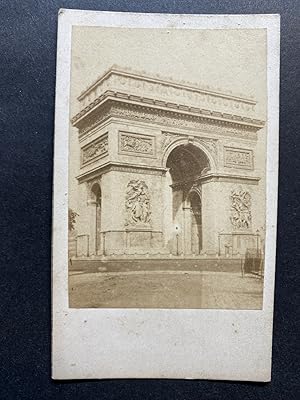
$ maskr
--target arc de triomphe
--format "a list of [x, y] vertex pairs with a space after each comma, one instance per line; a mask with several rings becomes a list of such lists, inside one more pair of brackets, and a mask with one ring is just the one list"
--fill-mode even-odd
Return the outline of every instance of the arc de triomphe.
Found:
[[254, 248], [260, 243], [258, 230], [264, 225], [265, 216], [264, 212], [265, 190], [265, 156], [264, 147], [266, 131], [263, 121], [256, 119], [256, 100], [172, 80], [113, 67], [77, 97], [81, 111], [71, 119], [72, 125], [77, 128], [80, 153], [80, 167], [76, 176], [78, 184], [77, 201], [77, 256], [100, 258], [113, 256], [130, 257], [138, 255], [142, 257], [161, 256], [200, 256], [204, 254], [243, 254], [247, 248]]

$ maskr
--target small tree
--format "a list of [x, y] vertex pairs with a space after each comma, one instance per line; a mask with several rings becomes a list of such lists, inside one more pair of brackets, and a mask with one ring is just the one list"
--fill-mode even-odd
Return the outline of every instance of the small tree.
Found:
[[75, 229], [76, 217], [80, 215], [78, 214], [70, 208], [68, 210], [68, 229], [69, 231], [73, 231]]

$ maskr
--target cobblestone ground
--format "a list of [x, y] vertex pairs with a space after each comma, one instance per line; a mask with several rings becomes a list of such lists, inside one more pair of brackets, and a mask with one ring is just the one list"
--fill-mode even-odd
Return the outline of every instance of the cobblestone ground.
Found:
[[255, 276], [241, 276], [241, 274], [225, 272], [160, 272], [113, 272], [107, 273], [99, 272], [95, 273], [75, 272], [69, 272], [70, 307], [77, 308], [117, 308], [121, 307], [132, 308], [187, 308], [258, 309], [262, 308], [263, 281]]

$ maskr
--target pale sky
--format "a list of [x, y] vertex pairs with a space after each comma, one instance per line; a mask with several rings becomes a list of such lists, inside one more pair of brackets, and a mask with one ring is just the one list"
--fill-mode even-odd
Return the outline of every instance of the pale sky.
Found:
[[114, 64], [152, 74], [159, 74], [163, 77], [194, 82], [199, 84], [208, 85], [238, 94], [241, 93], [248, 97], [253, 96], [258, 101], [257, 110], [258, 118], [265, 118], [266, 72], [266, 33], [264, 29], [240, 30], [221, 30], [161, 29], [111, 28], [89, 27], [73, 27], [72, 48], [72, 87], [71, 94], [72, 106], [71, 110], [77, 111], [75, 99], [80, 93]]

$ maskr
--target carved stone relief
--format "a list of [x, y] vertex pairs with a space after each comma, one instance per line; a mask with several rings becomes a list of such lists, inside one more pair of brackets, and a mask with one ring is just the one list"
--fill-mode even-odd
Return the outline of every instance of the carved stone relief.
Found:
[[180, 128], [186, 128], [200, 130], [211, 133], [220, 134], [226, 136], [233, 136], [245, 138], [256, 139], [256, 128], [240, 125], [234, 122], [228, 122], [213, 120], [209, 122], [205, 117], [182, 114], [166, 110], [152, 110], [152, 108], [133, 105], [128, 105], [124, 104], [120, 105], [113, 104], [111, 111], [111, 116], [118, 117], [138, 121], [156, 123], [167, 126], [174, 126]]
[[89, 144], [82, 148], [82, 155], [81, 159], [82, 165], [83, 165], [97, 158], [105, 155], [108, 154], [108, 139], [107, 134], [105, 137], [97, 139]]
[[150, 155], [154, 155], [154, 138], [152, 137], [148, 137], [141, 135], [137, 134], [125, 133], [120, 133], [120, 138], [119, 147], [121, 152], [129, 153], [133, 153], [138, 155], [141, 154]]
[[196, 130], [200, 129], [205, 132], [219, 134], [226, 136], [234, 136], [243, 138], [247, 138], [255, 140], [257, 136], [256, 132], [259, 128], [252, 126], [239, 124], [239, 121], [230, 121], [230, 122], [214, 120], [208, 120], [206, 116], [182, 114], [177, 109], [177, 112], [167, 110], [151, 109], [151, 107], [129, 104], [119, 104], [116, 102], [111, 100], [101, 107], [101, 111], [86, 117], [76, 125], [79, 130], [79, 136], [82, 137], [86, 133], [104, 121], [111, 117], [120, 118], [125, 118], [131, 120], [145, 122], [155, 123], [167, 126], [172, 126], [181, 128], [196, 129]]
[[217, 141], [216, 139], [202, 138], [195, 138], [196, 141], [201, 144], [207, 149], [214, 159], [217, 164], [218, 154]]
[[179, 138], [186, 138], [186, 136], [184, 135], [177, 134], [163, 131], [162, 133], [163, 137], [161, 145], [162, 150], [163, 150], [173, 141]]
[[145, 182], [141, 180], [131, 180], [127, 186], [125, 204], [126, 208], [127, 218], [125, 225], [128, 226], [142, 226], [149, 225], [151, 221], [151, 212], [150, 197], [149, 190]]
[[231, 200], [231, 218], [230, 216], [231, 223], [234, 229], [239, 230], [243, 229], [247, 229], [251, 227], [252, 220], [251, 207], [251, 194], [247, 191], [241, 189], [237, 190], [232, 190], [230, 198]]
[[227, 167], [231, 167], [249, 169], [253, 169], [253, 151], [251, 150], [238, 149], [234, 148], [224, 147], [224, 165]]

